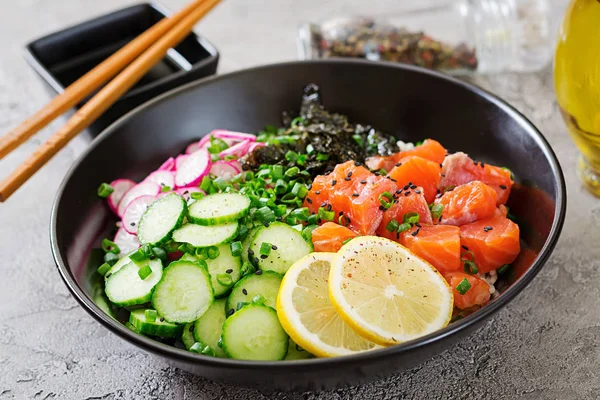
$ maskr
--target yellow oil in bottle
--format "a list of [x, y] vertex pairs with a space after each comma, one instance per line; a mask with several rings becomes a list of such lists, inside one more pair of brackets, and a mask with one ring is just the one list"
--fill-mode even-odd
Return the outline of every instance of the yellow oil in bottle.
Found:
[[560, 30], [554, 64], [554, 80], [557, 100], [569, 132], [582, 154], [578, 167], [579, 174], [585, 186], [595, 194], [600, 197], [600, 0], [571, 0], [567, 10]]

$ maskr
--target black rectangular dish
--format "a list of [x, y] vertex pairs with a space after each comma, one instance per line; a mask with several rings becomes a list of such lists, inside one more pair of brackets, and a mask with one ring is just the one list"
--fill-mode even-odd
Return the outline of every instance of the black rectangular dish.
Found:
[[[161, 19], [171, 13], [157, 3], [143, 3], [119, 10], [45, 36], [27, 44], [25, 56], [27, 61], [45, 83], [48, 91], [52, 96], [63, 91], [68, 86]], [[87, 130], [93, 136], [97, 135], [110, 124], [135, 107], [169, 90], [187, 83], [216, 73], [219, 55], [215, 47], [205, 39], [192, 33], [177, 46], [169, 51], [166, 57], [160, 62], [93, 124]]]

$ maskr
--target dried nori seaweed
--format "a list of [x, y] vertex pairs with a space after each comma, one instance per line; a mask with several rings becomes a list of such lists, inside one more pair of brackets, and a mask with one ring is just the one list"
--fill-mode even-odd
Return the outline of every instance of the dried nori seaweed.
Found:
[[[258, 148], [240, 160], [245, 170], [255, 170], [262, 164], [278, 164], [289, 165], [284, 155], [290, 150], [300, 153], [306, 153], [306, 148], [310, 143], [315, 151], [308, 155], [304, 168], [313, 176], [331, 171], [338, 164], [350, 160], [354, 160], [362, 163], [369, 156], [378, 154], [383, 155], [388, 155], [398, 151], [395, 138], [368, 125], [352, 124], [345, 115], [327, 111], [322, 104], [319, 88], [316, 84], [311, 84], [305, 87], [299, 114], [302, 120], [302, 124], [293, 125], [291, 116], [287, 113], [283, 113], [283, 122], [286, 129], [282, 134], [298, 138], [290, 143], [285, 143]], [[328, 160], [317, 160], [317, 154], [324, 154], [328, 155]]]

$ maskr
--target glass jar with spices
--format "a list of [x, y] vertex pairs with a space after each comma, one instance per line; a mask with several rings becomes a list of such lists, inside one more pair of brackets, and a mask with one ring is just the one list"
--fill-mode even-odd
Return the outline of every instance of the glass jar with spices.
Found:
[[460, 0], [438, 7], [415, 10], [399, 14], [382, 17], [352, 17], [334, 18], [318, 23], [308, 23], [300, 26], [298, 36], [299, 55], [301, 59], [317, 59], [337, 57], [363, 58], [368, 60], [397, 62], [420, 66], [457, 75], [506, 71], [529, 72], [541, 69], [551, 61], [553, 40], [547, 0]]

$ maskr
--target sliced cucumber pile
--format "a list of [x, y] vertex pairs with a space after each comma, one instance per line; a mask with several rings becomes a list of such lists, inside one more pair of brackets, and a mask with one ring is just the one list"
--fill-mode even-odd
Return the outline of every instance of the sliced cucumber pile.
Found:
[[175, 242], [183, 243], [187, 243], [194, 247], [200, 248], [214, 246], [230, 242], [236, 237], [238, 230], [238, 222], [231, 222], [223, 225], [203, 226], [189, 223], [174, 231], [172, 237]]
[[226, 354], [218, 344], [221, 338], [223, 325], [226, 319], [226, 314], [225, 307], [226, 299], [221, 299], [215, 301], [210, 307], [194, 324], [193, 334], [195, 341], [212, 348], [217, 357], [225, 358]]
[[194, 337], [194, 323], [192, 322], [193, 323], [188, 323], [184, 325], [182, 334], [181, 338], [182, 342], [187, 350], [189, 350], [193, 346], [196, 341]]
[[210, 283], [210, 277], [205, 267], [198, 262], [182, 261], [174, 261], [165, 270], [162, 278], [156, 287], [152, 295], [152, 305], [166, 321], [174, 323], [186, 323], [194, 321], [205, 313], [212, 303], [214, 299], [213, 290]]
[[179, 337], [182, 331], [182, 327], [183, 326], [167, 322], [163, 318], [158, 316], [156, 311], [151, 309], [139, 309], [131, 311], [129, 321], [134, 328], [140, 333], [153, 336], [171, 338]]
[[[211, 284], [213, 288], [215, 297], [218, 298], [222, 297], [228, 293], [235, 283], [239, 281], [241, 277], [241, 270], [242, 262], [240, 257], [233, 256], [230, 244], [223, 244], [216, 247], [218, 253], [217, 257], [213, 259], [209, 258], [201, 258], [207, 264], [208, 271], [211, 277]], [[182, 256], [182, 260], [192, 261], [196, 261], [200, 259], [199, 257], [187, 253]]]
[[251, 203], [249, 197], [236, 193], [216, 193], [205, 197], [195, 202], [189, 207], [188, 218], [191, 222], [201, 225], [217, 225], [235, 221], [247, 215]]
[[276, 311], [272, 308], [264, 305], [251, 304], [244, 307], [226, 320], [223, 326], [222, 337], [222, 347], [228, 357], [243, 360], [282, 360], [286, 357], [289, 345], [288, 336], [280, 324]]
[[254, 237], [250, 246], [251, 256], [253, 260], [261, 270], [267, 270], [276, 272], [281, 274], [285, 274], [291, 265], [298, 260], [312, 252], [312, 245], [305, 241], [300, 232], [285, 223], [275, 222], [266, 227], [259, 228]]
[[227, 311], [230, 313], [238, 309], [238, 304], [251, 303], [256, 296], [262, 296], [265, 300], [265, 305], [275, 309], [279, 290], [283, 276], [272, 271], [258, 271], [255, 273], [244, 277], [234, 286], [227, 300]]
[[155, 245], [163, 243], [170, 239], [174, 230], [181, 226], [187, 211], [187, 203], [183, 197], [175, 193], [171, 193], [157, 200], [150, 205], [142, 216], [139, 223], [137, 235], [141, 244], [148, 244]]
[[[162, 262], [158, 259], [153, 260], [149, 260], [139, 265], [133, 262], [128, 263], [115, 273], [109, 276], [105, 284], [105, 292], [108, 298], [113, 304], [123, 307], [144, 304], [150, 301], [155, 287], [161, 279], [163, 275], [163, 269]], [[144, 279], [140, 278], [139, 270], [147, 266], [151, 269], [151, 273]]]

